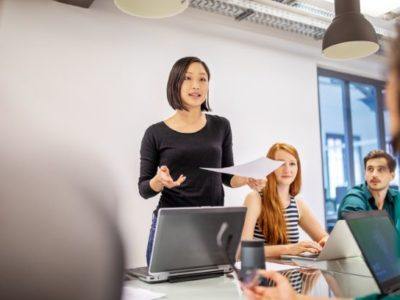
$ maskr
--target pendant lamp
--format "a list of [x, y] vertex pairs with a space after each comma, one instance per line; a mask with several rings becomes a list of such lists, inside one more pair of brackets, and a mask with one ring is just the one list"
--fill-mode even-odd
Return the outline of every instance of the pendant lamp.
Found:
[[187, 8], [189, 4], [189, 0], [114, 0], [115, 5], [122, 11], [127, 14], [139, 17], [148, 18], [160, 18], [169, 17], [173, 16], [182, 12]]
[[378, 51], [379, 47], [377, 36], [372, 24], [360, 13], [360, 0], [335, 0], [335, 17], [326, 31], [323, 39], [322, 48], [323, 55], [328, 58], [341, 60], [362, 58], [370, 55]]

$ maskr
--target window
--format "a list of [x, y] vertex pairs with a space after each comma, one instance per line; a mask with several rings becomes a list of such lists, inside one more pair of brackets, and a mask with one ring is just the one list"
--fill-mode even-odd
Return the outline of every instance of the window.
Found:
[[[374, 149], [384, 149], [391, 153], [388, 112], [384, 106], [383, 96], [384, 92], [384, 82], [345, 74], [323, 69], [318, 69], [319, 102], [323, 169], [323, 177], [325, 205], [325, 215], [328, 232], [332, 229], [337, 219], [337, 209], [347, 190], [353, 186], [364, 182], [364, 171], [363, 158], [370, 151]], [[392, 184], [397, 186], [399, 181], [398, 168], [396, 177]]]

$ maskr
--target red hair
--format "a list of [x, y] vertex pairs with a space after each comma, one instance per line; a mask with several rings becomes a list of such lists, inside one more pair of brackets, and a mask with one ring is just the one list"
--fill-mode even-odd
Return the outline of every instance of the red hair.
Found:
[[[258, 224], [264, 235], [268, 244], [274, 245], [279, 244], [287, 244], [288, 242], [286, 228], [286, 224], [284, 216], [284, 207], [282, 207], [277, 188], [278, 183], [275, 174], [272, 173], [267, 176], [267, 182], [262, 194], [262, 204], [261, 213], [258, 219]], [[275, 143], [269, 150], [267, 154], [268, 158], [274, 159], [278, 150], [282, 150], [294, 156], [297, 162], [298, 170], [296, 176], [289, 189], [290, 196], [295, 197], [300, 192], [301, 184], [301, 168], [299, 156], [297, 150], [291, 145], [283, 143]]]

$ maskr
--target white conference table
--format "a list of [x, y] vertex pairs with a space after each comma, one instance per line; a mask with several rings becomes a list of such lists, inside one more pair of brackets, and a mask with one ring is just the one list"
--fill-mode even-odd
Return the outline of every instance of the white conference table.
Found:
[[[364, 296], [373, 293], [378, 293], [379, 289], [361, 258], [332, 261], [328, 263], [316, 262], [313, 264], [309, 262], [303, 267], [284, 272], [284, 275], [291, 279], [292, 284], [300, 293], [313, 296], [348, 297]], [[171, 283], [167, 282], [163, 283], [148, 284], [136, 279], [124, 282], [126, 286], [141, 288], [166, 295], [166, 299], [186, 300], [209, 299], [246, 299], [240, 293], [234, 280], [231, 276], [223, 276], [213, 278], [190, 281]], [[273, 260], [277, 262], [287, 263], [287, 262]]]

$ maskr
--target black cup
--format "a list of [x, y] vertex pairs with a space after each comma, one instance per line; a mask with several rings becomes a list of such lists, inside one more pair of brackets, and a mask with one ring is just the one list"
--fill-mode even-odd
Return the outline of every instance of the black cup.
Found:
[[[241, 241], [241, 269], [240, 273], [243, 283], [248, 284], [254, 281], [258, 269], [265, 269], [264, 241]], [[265, 284], [265, 280], [262, 280], [261, 283], [263, 285]]]

